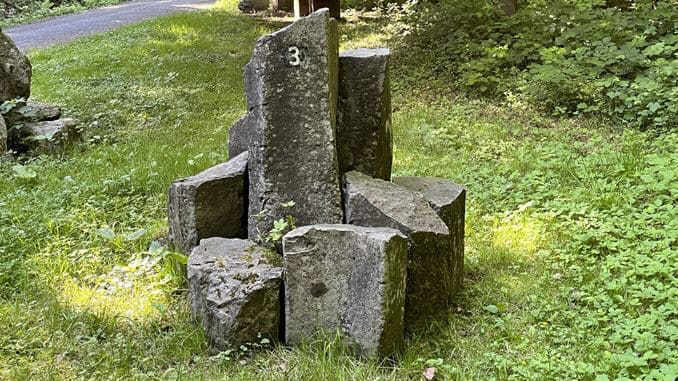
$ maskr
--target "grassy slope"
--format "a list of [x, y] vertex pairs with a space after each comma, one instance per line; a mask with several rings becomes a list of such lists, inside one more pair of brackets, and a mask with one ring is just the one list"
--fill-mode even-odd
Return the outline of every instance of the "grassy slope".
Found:
[[[175, 15], [69, 45], [32, 53], [35, 98], [61, 104], [87, 124], [90, 142], [62, 157], [38, 157], [25, 164], [39, 174], [33, 181], [14, 177], [9, 162], [0, 163], [0, 359], [0, 379], [142, 378], [315, 379], [417, 379], [425, 367], [435, 366], [442, 378], [569, 378], [592, 379], [598, 374], [628, 377], [675, 369], [676, 301], [675, 197], [678, 136], [674, 133], [659, 139], [642, 133], [616, 130], [596, 121], [555, 121], [543, 118], [519, 104], [498, 105], [444, 96], [445, 89], [412, 88], [407, 77], [412, 68], [400, 67], [395, 47], [394, 85], [395, 174], [434, 175], [448, 178], [468, 186], [466, 291], [450, 315], [409, 340], [408, 349], [396, 365], [357, 361], [344, 354], [337, 340], [312, 341], [300, 348], [277, 347], [239, 362], [234, 354], [210, 355], [199, 326], [191, 321], [180, 281], [172, 269], [169, 253], [145, 251], [152, 239], [165, 233], [165, 190], [172, 179], [195, 173], [226, 158], [227, 129], [245, 109], [241, 74], [257, 36], [280, 27], [238, 14], [232, 1], [212, 12]], [[390, 43], [379, 25], [353, 22], [341, 26], [343, 46], [369, 46]], [[124, 236], [145, 228], [142, 238], [127, 241]], [[156, 265], [143, 266], [145, 256], [161, 261]], [[108, 227], [117, 236], [105, 239]], [[650, 350], [654, 358], [638, 359]]]

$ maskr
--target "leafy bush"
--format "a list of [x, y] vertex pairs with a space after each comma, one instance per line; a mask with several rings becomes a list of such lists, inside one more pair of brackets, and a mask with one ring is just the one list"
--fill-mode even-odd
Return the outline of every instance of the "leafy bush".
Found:
[[484, 96], [501, 96], [507, 93], [516, 94], [533, 104], [555, 114], [597, 113], [643, 128], [675, 127], [678, 122], [678, 14], [675, 1], [660, 2], [654, 6], [652, 1], [632, 3], [627, 12], [608, 5], [603, 1], [529, 1], [512, 17], [504, 16], [500, 7], [490, 2], [459, 2], [447, 0], [437, 4], [421, 4], [417, 12], [409, 16], [409, 23], [416, 26], [416, 32], [404, 38], [408, 48], [405, 53], [412, 60], [423, 61], [432, 76], [449, 80], [456, 88]]

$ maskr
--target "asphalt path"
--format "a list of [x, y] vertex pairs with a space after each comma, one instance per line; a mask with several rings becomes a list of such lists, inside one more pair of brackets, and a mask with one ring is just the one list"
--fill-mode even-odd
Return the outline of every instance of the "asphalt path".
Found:
[[73, 14], [55, 17], [32, 23], [9, 28], [2, 31], [12, 38], [19, 48], [24, 51], [68, 42], [81, 37], [112, 30], [121, 26], [164, 15], [177, 12], [209, 8], [216, 0], [137, 0], [112, 6], [95, 9]]

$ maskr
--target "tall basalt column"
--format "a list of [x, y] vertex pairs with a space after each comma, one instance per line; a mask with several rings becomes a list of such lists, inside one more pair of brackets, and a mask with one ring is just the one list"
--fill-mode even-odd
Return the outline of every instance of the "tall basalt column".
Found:
[[391, 105], [389, 70], [389, 49], [356, 49], [340, 53], [339, 61], [339, 95], [337, 119], [337, 144], [340, 172], [345, 173], [352, 170], [356, 170], [373, 177], [389, 181], [391, 177], [392, 161]]
[[[249, 151], [250, 155], [249, 174], [250, 179], [248, 232], [250, 239], [257, 240], [271, 230], [274, 221], [287, 215], [295, 216], [298, 226], [322, 223], [341, 223], [343, 217], [335, 137], [337, 97], [338, 47], [336, 21], [330, 18], [328, 10], [323, 9], [283, 29], [261, 38], [256, 44], [252, 58], [245, 68], [245, 86], [249, 110], [248, 121], [250, 132]], [[295, 202], [293, 207], [285, 207], [290, 201]]]

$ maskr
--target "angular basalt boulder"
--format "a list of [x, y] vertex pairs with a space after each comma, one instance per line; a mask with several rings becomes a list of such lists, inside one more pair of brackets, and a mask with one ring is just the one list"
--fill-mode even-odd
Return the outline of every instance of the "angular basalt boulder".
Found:
[[20, 124], [9, 131], [8, 142], [9, 148], [19, 152], [42, 150], [49, 152], [61, 152], [68, 146], [80, 140], [82, 134], [77, 120], [70, 118], [59, 119], [59, 120]]
[[42, 122], [43, 121], [53, 121], [59, 119], [61, 115], [61, 109], [56, 106], [40, 103], [28, 101], [28, 102], [22, 101], [17, 103], [16, 107], [9, 111], [5, 116], [6, 121], [8, 125]]
[[172, 183], [169, 189], [168, 213], [169, 219], [169, 237], [174, 246], [185, 253], [190, 253], [192, 248], [199, 244], [201, 239], [213, 237], [232, 238], [246, 238], [247, 202], [247, 177], [248, 153], [245, 152], [227, 162], [208, 169], [196, 175], [178, 180]]
[[457, 292], [463, 287], [464, 261], [465, 210], [466, 191], [464, 187], [445, 179], [430, 177], [395, 177], [392, 182], [415, 192], [419, 192], [445, 223], [450, 231], [451, 235], [451, 254], [454, 260], [455, 268], [454, 273], [456, 288]]
[[229, 157], [233, 158], [248, 150], [251, 139], [250, 134], [254, 127], [252, 125], [249, 112], [233, 124], [229, 130]]
[[[322, 223], [342, 223], [341, 195], [335, 142], [338, 57], [338, 45], [336, 21], [331, 18], [326, 8], [297, 21], [289, 26], [257, 40], [251, 60], [245, 67], [245, 86], [251, 122], [249, 153], [249, 217], [248, 232], [250, 239], [256, 240], [269, 233], [275, 221], [288, 215], [296, 217], [298, 226]], [[293, 207], [284, 207], [291, 201], [295, 202]]]
[[194, 316], [201, 321], [212, 346], [220, 350], [237, 348], [242, 343], [259, 341], [258, 335], [276, 340], [278, 339], [281, 313], [280, 296], [282, 281], [282, 260], [278, 254], [267, 249], [255, 246], [253, 242], [240, 239], [209, 238], [201, 241], [199, 246], [195, 247], [189, 256], [187, 270], [189, 289], [189, 299]]
[[415, 328], [432, 316], [446, 310], [455, 292], [456, 282], [454, 274], [455, 268], [455, 261], [451, 254], [449, 229], [421, 194], [413, 192], [396, 184], [371, 177], [356, 171], [351, 171], [344, 176], [344, 195], [346, 223], [360, 226], [387, 227], [397, 229], [408, 236], [410, 243], [408, 259], [407, 285], [405, 315], [405, 323], [408, 330]]
[[30, 95], [30, 91], [32, 71], [32, 67], [27, 57], [19, 50], [11, 39], [0, 30], [0, 103], [9, 100], [17, 98], [28, 98]]
[[7, 136], [8, 138], [7, 128], [4, 119], [2, 115], [0, 115], [0, 156], [4, 154], [7, 150]]
[[366, 357], [385, 356], [395, 353], [402, 347], [404, 334], [404, 311], [408, 244], [406, 237], [397, 230], [386, 228], [371, 228], [348, 225], [313, 225], [295, 229], [284, 236], [283, 245], [285, 276], [285, 339], [288, 344], [298, 344], [320, 330], [332, 333], [340, 331], [348, 343], [354, 346], [358, 353]]
[[339, 57], [339, 96], [337, 118], [337, 143], [340, 171], [344, 173], [352, 170], [356, 170], [376, 178], [391, 180], [392, 159], [391, 104], [389, 69], [389, 49], [356, 49], [343, 52]]

